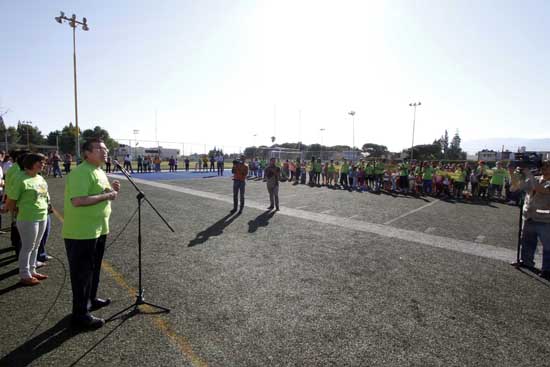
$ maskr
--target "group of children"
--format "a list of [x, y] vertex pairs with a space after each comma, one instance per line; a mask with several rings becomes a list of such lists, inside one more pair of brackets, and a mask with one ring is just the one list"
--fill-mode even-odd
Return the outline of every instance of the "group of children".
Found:
[[[362, 192], [370, 191], [377, 192], [382, 191], [407, 194], [426, 195], [459, 199], [486, 200], [494, 199], [499, 200], [505, 198], [511, 204], [519, 201], [515, 194], [509, 191], [511, 177], [515, 174], [513, 167], [503, 168], [501, 163], [497, 162], [494, 168], [488, 168], [483, 160], [475, 164], [465, 163], [453, 163], [445, 164], [435, 161], [388, 163], [382, 160], [366, 161], [362, 159], [356, 162], [345, 159], [341, 162], [332, 160], [324, 162], [314, 157], [309, 160], [277, 160], [276, 164], [281, 170], [281, 180], [314, 186], [324, 186]], [[266, 165], [266, 160], [255, 158], [249, 162], [249, 177], [261, 179]]]

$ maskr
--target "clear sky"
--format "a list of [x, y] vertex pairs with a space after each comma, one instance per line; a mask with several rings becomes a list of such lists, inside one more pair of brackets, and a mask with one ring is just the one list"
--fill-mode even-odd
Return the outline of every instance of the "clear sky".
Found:
[[[276, 136], [276, 141], [352, 145], [355, 130], [355, 146], [371, 141], [398, 151], [411, 145], [413, 112], [409, 102], [422, 102], [417, 110], [415, 144], [430, 143], [448, 129], [451, 136], [458, 129], [463, 140], [497, 137], [550, 138], [550, 48], [547, 41], [550, 30], [550, 0], [367, 1], [235, 0], [168, 0], [62, 1], [0, 0], [0, 51], [0, 109], [11, 109], [4, 118], [10, 126], [21, 120], [32, 120], [45, 134], [74, 121], [72, 46], [71, 27], [53, 21], [60, 11], [88, 19], [90, 32], [77, 31], [77, 57], [80, 128], [85, 129], [99, 124], [119, 139], [134, 139], [133, 129], [140, 130], [137, 139], [185, 142], [185, 153], [204, 150], [203, 146], [225, 146], [227, 151], [251, 145], [271, 144], [270, 136]], [[356, 111], [354, 129], [349, 111]]]

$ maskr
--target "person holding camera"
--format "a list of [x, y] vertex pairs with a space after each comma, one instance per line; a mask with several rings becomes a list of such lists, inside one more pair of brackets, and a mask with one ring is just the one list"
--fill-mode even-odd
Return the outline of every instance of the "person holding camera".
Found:
[[514, 175], [512, 182], [511, 191], [522, 190], [525, 194], [524, 206], [522, 210], [523, 216], [521, 235], [521, 259], [518, 265], [530, 269], [534, 269], [534, 257], [537, 246], [537, 241], [540, 240], [543, 246], [543, 255], [540, 276], [546, 280], [550, 280], [550, 161], [543, 161], [541, 169], [543, 175], [535, 178], [529, 169], [524, 169], [521, 175]]

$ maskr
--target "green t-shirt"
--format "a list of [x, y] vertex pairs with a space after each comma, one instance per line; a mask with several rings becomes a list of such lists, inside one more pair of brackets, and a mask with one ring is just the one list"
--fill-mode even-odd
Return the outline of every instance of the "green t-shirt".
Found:
[[453, 175], [453, 178], [455, 182], [464, 183], [466, 174], [463, 170], [459, 169], [456, 169]]
[[508, 176], [508, 172], [506, 169], [502, 168], [498, 169], [499, 168], [496, 168], [492, 170], [492, 177], [490, 183], [494, 185], [498, 185], [502, 186], [504, 183], [504, 178]]
[[409, 166], [406, 164], [402, 164], [399, 166], [400, 176], [408, 176], [409, 172]]
[[342, 173], [347, 174], [349, 173], [349, 167], [348, 163], [343, 163], [340, 169], [341, 174]]
[[35, 177], [28, 176], [23, 170], [23, 173], [13, 177], [11, 183], [12, 187], [9, 191], [8, 197], [13, 200], [17, 201], [17, 206], [18, 210], [17, 219], [19, 221], [29, 221], [34, 222], [39, 221], [43, 221], [47, 219], [48, 205], [49, 201], [48, 186], [43, 177], [37, 174]]
[[5, 189], [6, 195], [10, 196], [9, 195], [10, 191], [14, 186], [15, 185], [17, 185], [17, 181], [19, 181], [21, 177], [26, 176], [26, 175], [25, 171], [21, 170], [19, 165], [16, 163], [9, 168], [5, 174]]
[[374, 173], [377, 175], [382, 175], [384, 173], [385, 167], [384, 163], [380, 162], [376, 162], [374, 166]]
[[423, 168], [423, 179], [426, 180], [432, 180], [433, 176], [433, 174], [434, 170], [432, 166], [427, 166]]
[[334, 173], [336, 168], [335, 167], [333, 164], [330, 164], [327, 169], [328, 173]]
[[375, 170], [373, 166], [369, 164], [365, 168], [365, 174], [369, 176], [374, 174]]
[[105, 200], [93, 205], [74, 207], [71, 201], [72, 198], [97, 195], [112, 189], [104, 171], [85, 161], [67, 175], [64, 198], [64, 222], [62, 232], [63, 238], [70, 239], [95, 239], [102, 235], [109, 233], [109, 219], [111, 212], [110, 200]]

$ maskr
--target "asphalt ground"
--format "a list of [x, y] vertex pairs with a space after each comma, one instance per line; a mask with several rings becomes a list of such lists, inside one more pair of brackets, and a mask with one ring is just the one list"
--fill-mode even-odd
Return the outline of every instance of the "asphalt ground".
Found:
[[[509, 265], [515, 258], [518, 208], [501, 204], [479, 205], [419, 198], [351, 192], [281, 183], [281, 212], [265, 212], [268, 200], [264, 182], [251, 180], [246, 185], [247, 206], [241, 215], [230, 215], [232, 188], [229, 177], [219, 178], [152, 181], [138, 180], [148, 198], [173, 226], [176, 233], [171, 233], [146, 202], [142, 208], [143, 236], [143, 284], [146, 300], [171, 309], [169, 314], [149, 314], [156, 309], [142, 306], [143, 313], [121, 315], [98, 331], [81, 333], [70, 328], [68, 317], [71, 306], [70, 282], [59, 220], [54, 219], [48, 250], [55, 257], [42, 271], [51, 277], [35, 288], [18, 287], [17, 265], [9, 245], [9, 235], [0, 235], [0, 307], [2, 314], [0, 366], [67, 366], [71, 365], [136, 366], [504, 366], [550, 365], [550, 285]], [[119, 199], [113, 203], [112, 226], [103, 267], [100, 296], [113, 298], [113, 305], [94, 314], [107, 318], [133, 303], [138, 282], [137, 231], [135, 190], [125, 181]], [[62, 210], [64, 179], [48, 179], [53, 205]]]

